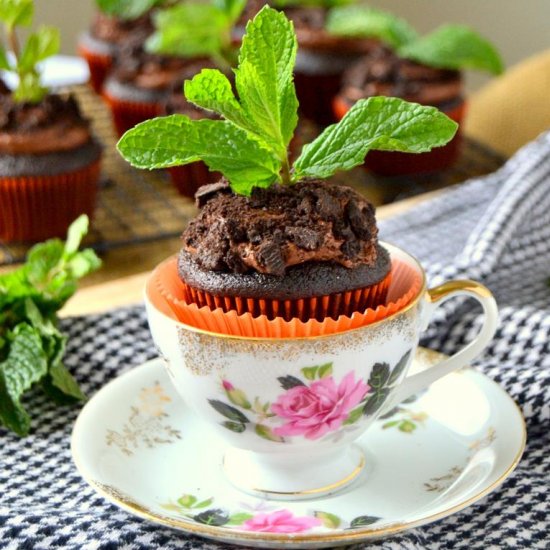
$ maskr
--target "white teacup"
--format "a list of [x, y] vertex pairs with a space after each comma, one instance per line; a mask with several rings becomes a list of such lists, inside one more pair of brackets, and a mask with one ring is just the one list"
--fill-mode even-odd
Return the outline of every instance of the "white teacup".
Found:
[[[166, 361], [169, 374], [175, 386], [188, 405], [229, 443], [222, 463], [229, 480], [241, 490], [252, 494], [282, 499], [309, 498], [331, 493], [353, 482], [362, 471], [365, 461], [362, 451], [352, 444], [379, 416], [401, 401], [425, 388], [441, 377], [471, 362], [484, 348], [494, 335], [498, 321], [497, 305], [489, 290], [480, 284], [467, 280], [451, 281], [433, 289], [426, 290], [424, 270], [415, 259], [400, 249], [385, 244], [391, 255], [417, 270], [423, 281], [418, 295], [403, 309], [386, 318], [369, 325], [340, 333], [310, 338], [246, 338], [208, 332], [175, 321], [153, 305], [146, 289], [146, 307], [153, 339]], [[484, 325], [474, 340], [453, 356], [418, 374], [407, 376], [407, 372], [418, 345], [420, 334], [427, 326], [435, 309], [446, 300], [458, 296], [469, 296], [479, 301], [485, 313]]]

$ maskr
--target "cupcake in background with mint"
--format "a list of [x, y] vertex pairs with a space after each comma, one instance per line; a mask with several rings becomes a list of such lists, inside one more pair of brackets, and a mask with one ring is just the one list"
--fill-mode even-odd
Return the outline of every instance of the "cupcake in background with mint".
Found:
[[[155, 16], [155, 32], [148, 40], [144, 48], [141, 44], [136, 45], [134, 51], [115, 68], [105, 87], [105, 95], [111, 106], [116, 127], [120, 134], [142, 121], [159, 115], [181, 113], [195, 119], [216, 117], [213, 114], [187, 102], [183, 95], [183, 82], [204, 69], [218, 69], [232, 78], [232, 68], [236, 63], [237, 51], [232, 41], [233, 28], [244, 7], [244, 1], [229, 1], [208, 3], [188, 2], [158, 12]], [[188, 165], [175, 167], [169, 170], [172, 181], [181, 195], [192, 197], [200, 186], [219, 179], [219, 173], [211, 173], [203, 162], [197, 162]]]
[[89, 30], [81, 35], [78, 44], [78, 52], [87, 62], [90, 72], [90, 82], [96, 93], [100, 94], [104, 82], [112, 66], [113, 60], [120, 48], [129, 41], [136, 40], [144, 41], [153, 31], [151, 13], [154, 8], [167, 2], [163, 0], [141, 0], [137, 2], [124, 0], [95, 0], [97, 10]]
[[9, 57], [5, 47], [0, 44], [0, 69], [17, 75], [18, 84], [11, 89], [2, 82], [0, 86], [0, 240], [7, 242], [18, 241], [36, 241], [65, 234], [71, 222], [81, 214], [94, 215], [100, 170], [101, 148], [92, 133], [89, 122], [82, 114], [74, 97], [69, 94], [53, 93], [41, 83], [39, 64], [59, 50], [60, 37], [57, 29], [44, 26], [29, 34], [25, 43], [20, 45], [17, 34], [18, 26], [31, 26], [34, 10], [33, 0], [23, 1], [4, 1], [0, 21], [4, 27], [4, 33], [14, 55]]
[[[372, 36], [376, 33], [382, 44], [358, 61], [344, 73], [341, 88], [333, 104], [335, 115], [339, 120], [360, 99], [377, 96], [399, 97], [406, 100], [436, 107], [458, 123], [462, 122], [466, 109], [463, 70], [470, 69], [485, 71], [497, 75], [503, 71], [503, 63], [496, 49], [489, 41], [467, 26], [450, 24], [441, 26], [425, 36], [421, 36], [403, 20], [390, 14], [362, 6], [348, 6], [333, 10], [327, 25], [332, 33], [351, 37]], [[461, 147], [461, 135], [459, 131], [454, 139], [445, 147], [420, 155], [411, 155], [403, 153], [376, 151], [367, 157], [365, 166], [377, 174], [391, 176], [438, 171], [449, 167], [458, 159]]]

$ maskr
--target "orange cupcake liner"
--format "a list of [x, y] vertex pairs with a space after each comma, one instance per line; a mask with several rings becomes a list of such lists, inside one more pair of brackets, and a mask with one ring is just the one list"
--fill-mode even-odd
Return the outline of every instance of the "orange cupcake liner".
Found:
[[112, 66], [112, 56], [103, 54], [99, 54], [91, 51], [82, 45], [78, 45], [78, 54], [85, 59], [88, 65], [90, 73], [90, 83], [92, 87], [97, 94], [100, 94], [105, 80]]
[[221, 177], [221, 174], [217, 172], [211, 172], [203, 162], [196, 162], [187, 165], [170, 168], [168, 170], [171, 179], [179, 194], [186, 197], [193, 198], [196, 192], [201, 186], [218, 181]]
[[296, 317], [286, 319], [281, 316], [270, 319], [264, 314], [255, 317], [251, 312], [240, 313], [234, 309], [226, 311], [220, 307], [212, 308], [208, 305], [199, 306], [195, 303], [187, 303], [185, 299], [186, 290], [177, 272], [177, 258], [171, 258], [158, 266], [152, 274], [147, 284], [146, 293], [153, 306], [174, 320], [206, 331], [236, 336], [267, 338], [287, 338], [312, 337], [341, 332], [371, 324], [397, 312], [408, 304], [419, 293], [421, 286], [421, 274], [407, 263], [396, 259], [392, 259], [391, 277], [385, 303], [354, 312], [350, 315], [341, 315], [336, 318], [328, 317], [321, 320], [313, 319], [303, 321]]
[[0, 239], [7, 242], [20, 241], [40, 241], [48, 238], [65, 235], [68, 227], [79, 215], [85, 213], [91, 218], [95, 208], [100, 172], [101, 158], [90, 165], [76, 171], [55, 175], [8, 177], [0, 177]]
[[154, 102], [149, 103], [143, 102], [136, 102], [121, 100], [114, 97], [108, 94], [104, 90], [103, 95], [109, 106], [112, 114], [114, 126], [119, 137], [140, 123], [145, 121], [162, 115], [161, 105]]

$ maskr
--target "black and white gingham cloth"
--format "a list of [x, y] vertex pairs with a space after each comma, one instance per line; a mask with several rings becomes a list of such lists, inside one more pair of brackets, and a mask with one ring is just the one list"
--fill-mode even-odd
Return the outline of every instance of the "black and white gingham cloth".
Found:
[[[381, 223], [381, 237], [414, 253], [426, 265], [431, 285], [450, 278], [469, 277], [482, 281], [494, 291], [501, 308], [502, 323], [497, 336], [476, 366], [503, 386], [521, 406], [528, 425], [528, 446], [519, 467], [503, 486], [478, 503], [446, 519], [373, 544], [360, 544], [353, 548], [416, 549], [550, 549], [549, 493], [550, 485], [550, 273], [550, 133], [525, 147], [497, 173], [462, 184], [399, 218]], [[230, 548], [139, 520], [108, 503], [84, 483], [72, 463], [69, 449], [71, 428], [78, 412], [77, 408], [55, 408], [37, 394], [25, 402], [33, 412], [34, 430], [31, 436], [21, 440], [0, 428], [0, 548], [5, 549], [184, 549], [217, 550]], [[66, 361], [87, 394], [92, 395], [109, 380], [156, 355], [141, 306], [97, 316], [75, 318], [62, 322], [70, 338]], [[431, 327], [423, 343], [450, 354], [475, 334], [480, 324], [479, 312], [465, 303], [448, 307]]]

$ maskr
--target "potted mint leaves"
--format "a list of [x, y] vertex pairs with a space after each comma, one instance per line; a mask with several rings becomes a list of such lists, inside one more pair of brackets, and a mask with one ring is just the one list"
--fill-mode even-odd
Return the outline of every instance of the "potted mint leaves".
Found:
[[287, 149], [296, 127], [298, 103], [293, 82], [293, 70], [297, 46], [292, 25], [284, 15], [265, 6], [248, 26], [240, 51], [238, 68], [234, 70], [237, 98], [227, 77], [217, 69], [205, 69], [191, 80], [185, 82], [184, 90], [187, 100], [204, 109], [218, 113], [224, 120], [192, 120], [183, 115], [175, 115], [144, 122], [126, 133], [117, 146], [123, 157], [136, 167], [152, 169], [182, 165], [201, 160], [212, 170], [220, 171], [228, 180], [234, 192], [247, 195], [256, 187], [269, 187], [275, 184], [290, 185], [307, 178], [328, 178], [339, 170], [348, 170], [362, 163], [367, 152], [374, 149], [421, 153], [446, 144], [455, 134], [458, 125], [436, 109], [409, 103], [400, 99], [379, 97], [358, 101], [338, 124], [330, 126], [315, 140], [305, 147], [291, 167]]
[[88, 64], [90, 72], [90, 81], [96, 93], [100, 93], [117, 51], [129, 40], [134, 40], [138, 37], [143, 41], [153, 30], [151, 16], [152, 9], [167, 2], [163, 0], [142, 0], [138, 1], [118, 0], [95, 0], [97, 12], [89, 30], [81, 35], [78, 45], [78, 51]]
[[[346, 6], [333, 9], [327, 21], [327, 28], [332, 34], [350, 37], [376, 37], [381, 41], [381, 45], [344, 72], [342, 88], [334, 100], [334, 109], [337, 119], [341, 118], [357, 100], [374, 96], [394, 96], [422, 104], [435, 106], [457, 122], [461, 122], [465, 112], [465, 102], [461, 70], [474, 69], [500, 75], [503, 69], [501, 58], [493, 45], [468, 26], [450, 24], [442, 26], [422, 37], [405, 21], [389, 13], [362, 6]], [[446, 147], [435, 150], [427, 154], [415, 156], [402, 153], [387, 153], [375, 152], [366, 159], [366, 167], [382, 175], [398, 175], [441, 170], [449, 166], [457, 159], [460, 149], [460, 132]]]

